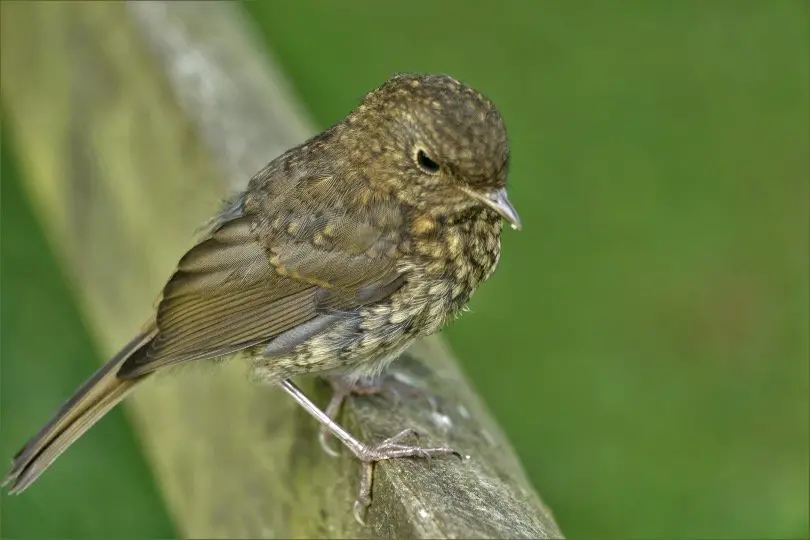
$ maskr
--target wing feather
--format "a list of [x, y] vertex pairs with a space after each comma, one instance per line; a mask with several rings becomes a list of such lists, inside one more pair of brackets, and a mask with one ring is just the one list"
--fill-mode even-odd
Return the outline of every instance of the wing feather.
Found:
[[[182, 257], [174, 274], [165, 287], [156, 316], [157, 334], [143, 353], [128, 359], [117, 373], [122, 378], [139, 377], [165, 367], [195, 360], [219, 357], [243, 349], [270, 342], [276, 337], [323, 314], [348, 311], [359, 306], [380, 300], [393, 292], [404, 281], [391, 254], [396, 252], [391, 232], [373, 224], [368, 214], [352, 219], [340, 203], [340, 197], [333, 197], [336, 206], [315, 211], [299, 198], [289, 205], [292, 209], [285, 219], [278, 219], [276, 231], [265, 222], [262, 234], [257, 234], [257, 210], [246, 211], [242, 203], [231, 206], [226, 219], [220, 220], [206, 237]], [[389, 219], [393, 211], [390, 207], [384, 210]], [[285, 342], [285, 350], [295, 345]], [[301, 332], [301, 340], [309, 334]]]

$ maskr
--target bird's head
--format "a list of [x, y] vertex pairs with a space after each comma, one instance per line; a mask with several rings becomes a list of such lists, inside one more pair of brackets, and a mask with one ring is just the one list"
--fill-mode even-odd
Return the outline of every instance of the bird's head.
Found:
[[507, 198], [506, 185], [509, 163], [509, 144], [503, 120], [492, 102], [477, 91], [449, 76], [398, 74], [366, 95], [360, 104], [342, 123], [342, 138], [349, 143], [350, 152], [366, 161], [362, 164], [370, 181], [391, 192], [401, 200], [434, 217], [463, 212], [475, 207], [485, 207], [495, 212], [517, 229], [521, 227], [518, 214]]

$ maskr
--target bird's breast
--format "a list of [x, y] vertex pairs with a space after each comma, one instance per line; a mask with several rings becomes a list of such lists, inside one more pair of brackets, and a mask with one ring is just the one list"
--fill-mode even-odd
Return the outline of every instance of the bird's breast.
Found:
[[443, 321], [449, 316], [455, 316], [467, 303], [479, 284], [490, 277], [497, 266], [500, 255], [500, 240], [501, 222], [498, 216], [488, 212], [481, 212], [476, 218], [435, 228], [429, 234], [413, 237], [410, 249], [411, 255], [405, 258], [403, 270], [408, 277], [408, 282], [402, 290], [406, 297], [418, 299], [425, 309], [435, 315], [444, 314]]

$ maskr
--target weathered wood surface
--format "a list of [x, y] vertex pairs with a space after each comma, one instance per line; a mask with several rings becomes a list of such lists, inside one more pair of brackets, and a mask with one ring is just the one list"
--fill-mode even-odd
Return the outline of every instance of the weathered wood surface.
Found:
[[[99, 343], [111, 353], [128, 340], [149, 315], [159, 290], [181, 253], [193, 243], [193, 233], [215, 210], [228, 189], [243, 186], [253, 171], [315, 130], [275, 67], [256, 47], [251, 29], [237, 3], [3, 2], [1, 100], [17, 144], [33, 201], [81, 297], [83, 310]], [[348, 455], [329, 459], [318, 446], [315, 423], [278, 389], [250, 385], [243, 365], [233, 361], [207, 369], [192, 369], [145, 384], [127, 403], [174, 519], [184, 537], [561, 537], [559, 530], [527, 479], [508, 443], [438, 337], [418, 344], [397, 370], [418, 380], [424, 389], [440, 398], [435, 412], [420, 398], [402, 394], [397, 406], [381, 398], [350, 399], [341, 420], [362, 439], [372, 442], [410, 425], [422, 433], [424, 441], [450, 445], [471, 456], [470, 460], [395, 461], [377, 466], [373, 504], [365, 528], [354, 522], [350, 509], [356, 493], [360, 465]], [[305, 391], [324, 401], [327, 389], [313, 381], [303, 381]]]

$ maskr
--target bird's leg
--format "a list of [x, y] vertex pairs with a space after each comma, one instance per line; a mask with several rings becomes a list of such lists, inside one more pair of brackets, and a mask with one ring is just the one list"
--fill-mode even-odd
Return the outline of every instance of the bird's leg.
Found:
[[[437, 408], [436, 399], [420, 388], [393, 373], [386, 373], [376, 378], [349, 382], [346, 378], [336, 375], [329, 375], [324, 377], [331, 387], [333, 392], [331, 399], [324, 412], [333, 420], [337, 420], [338, 415], [345, 399], [351, 395], [372, 395], [389, 391], [393, 398], [396, 406], [400, 398], [400, 391], [414, 396], [423, 397], [434, 412]], [[324, 451], [332, 457], [336, 457], [340, 454], [330, 446], [329, 441], [331, 433], [328, 427], [322, 423], [319, 434], [319, 441]]]
[[405, 437], [418, 435], [413, 429], [406, 429], [391, 437], [375, 445], [367, 445], [358, 440], [305, 396], [301, 390], [289, 379], [281, 381], [280, 386], [300, 405], [334, 436], [342, 442], [364, 464], [360, 484], [360, 491], [354, 506], [354, 514], [359, 523], [364, 524], [363, 514], [371, 503], [374, 464], [378, 461], [397, 458], [410, 457], [427, 458], [450, 455], [454, 455], [462, 459], [462, 454], [448, 447], [438, 447], [428, 448], [399, 444]]
[[[343, 403], [348, 396], [352, 394], [361, 395], [373, 395], [384, 391], [384, 384], [381, 378], [356, 382], [352, 384], [342, 377], [334, 375], [324, 377], [332, 389], [332, 397], [324, 412], [334, 421], [336, 421]], [[333, 449], [329, 443], [329, 438], [331, 434], [329, 427], [325, 424], [321, 424], [319, 432], [319, 441], [324, 451], [329, 455], [333, 457], [339, 456], [338, 451]]]

